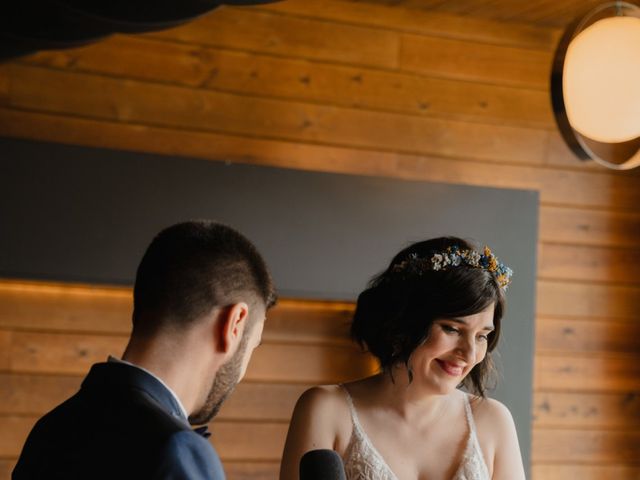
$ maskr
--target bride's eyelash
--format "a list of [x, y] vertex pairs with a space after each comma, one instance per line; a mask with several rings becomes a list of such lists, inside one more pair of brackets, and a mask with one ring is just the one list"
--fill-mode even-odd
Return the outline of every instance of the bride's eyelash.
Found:
[[[456, 328], [446, 324], [440, 324], [440, 326], [445, 333], [450, 334], [455, 334], [453, 333], [459, 334], [460, 330]], [[488, 341], [488, 334], [480, 334], [482, 335], [478, 335], [478, 339], [482, 340], [483, 341]]]
[[457, 328], [444, 324], [440, 324], [441, 328], [447, 333], [459, 333], [459, 331]]

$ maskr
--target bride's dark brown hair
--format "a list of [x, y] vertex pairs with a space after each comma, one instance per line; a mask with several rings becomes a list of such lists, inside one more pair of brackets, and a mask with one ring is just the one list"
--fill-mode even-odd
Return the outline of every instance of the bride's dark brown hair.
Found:
[[411, 259], [429, 259], [435, 254], [445, 252], [449, 247], [461, 250], [478, 250], [475, 246], [462, 239], [454, 237], [440, 237], [410, 245], [395, 256], [387, 269], [372, 279], [367, 289], [359, 295], [351, 329], [352, 338], [377, 358], [383, 371], [390, 372], [393, 367], [401, 363], [407, 367], [410, 381], [413, 377], [409, 362], [412, 353], [428, 339], [434, 319], [461, 317], [479, 313], [494, 303], [494, 330], [488, 334], [487, 354], [484, 359], [472, 369], [462, 383], [468, 391], [484, 398], [488, 380], [494, 372], [491, 354], [499, 341], [501, 321], [505, 307], [504, 292], [494, 274], [484, 269], [462, 265], [441, 270], [403, 268], [398, 270], [398, 265], [404, 264]]

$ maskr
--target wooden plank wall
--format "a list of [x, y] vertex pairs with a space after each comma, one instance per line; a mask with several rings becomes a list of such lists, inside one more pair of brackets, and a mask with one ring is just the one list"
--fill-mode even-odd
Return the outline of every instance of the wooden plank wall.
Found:
[[[0, 66], [0, 135], [84, 145], [305, 169], [488, 186], [539, 190], [541, 199], [537, 303], [532, 468], [534, 480], [640, 478], [640, 363], [637, 304], [640, 299], [640, 178], [636, 172], [614, 173], [577, 161], [564, 147], [551, 118], [547, 78], [558, 31], [404, 9], [329, 0], [292, 0], [262, 7], [223, 8], [182, 28], [134, 37], [121, 35], [82, 49], [41, 53]], [[125, 325], [115, 318], [98, 327], [119, 332], [92, 331], [96, 325], [77, 330], [86, 315], [64, 316], [62, 321], [43, 317], [36, 323], [26, 314], [0, 334], [0, 364], [16, 398], [28, 394], [27, 385], [42, 385], [54, 373], [72, 386], [91, 356], [121, 345]], [[216, 428], [239, 441], [220, 444], [234, 478], [269, 478], [277, 449], [256, 457], [244, 450], [254, 437], [223, 422]], [[276, 380], [297, 385], [285, 395], [296, 396], [301, 385], [321, 379], [278, 370], [275, 349], [265, 345], [266, 368], [285, 376]], [[4, 424], [23, 432], [43, 407], [23, 407], [27, 410], [2, 416]], [[274, 422], [259, 420], [266, 435], [282, 438], [288, 402], [272, 414]], [[10, 460], [19, 448], [3, 435], [0, 457]], [[322, 350], [330, 330], [319, 330], [312, 343]], [[26, 362], [13, 377], [14, 362]], [[284, 343], [307, 342], [294, 336]], [[257, 384], [264, 378], [254, 370]]]

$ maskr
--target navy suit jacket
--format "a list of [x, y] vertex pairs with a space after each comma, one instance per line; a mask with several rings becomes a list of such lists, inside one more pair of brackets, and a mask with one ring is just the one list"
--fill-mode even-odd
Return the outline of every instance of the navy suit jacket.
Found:
[[208, 440], [192, 430], [173, 396], [161, 382], [142, 370], [123, 363], [108, 362], [93, 365], [79, 392], [40, 419], [29, 435], [12, 476], [12, 480], [51, 479], [167, 479], [220, 480], [225, 478], [219, 458]]

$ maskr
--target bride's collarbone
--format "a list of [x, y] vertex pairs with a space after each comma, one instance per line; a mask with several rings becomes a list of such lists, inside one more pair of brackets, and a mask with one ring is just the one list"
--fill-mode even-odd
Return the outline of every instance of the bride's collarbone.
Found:
[[369, 417], [365, 414], [361, 426], [367, 439], [390, 469], [401, 480], [440, 479], [450, 479], [462, 461], [469, 436], [468, 428], [464, 417], [455, 419], [442, 418], [428, 424], [419, 425], [414, 422], [383, 420], [374, 416]]

